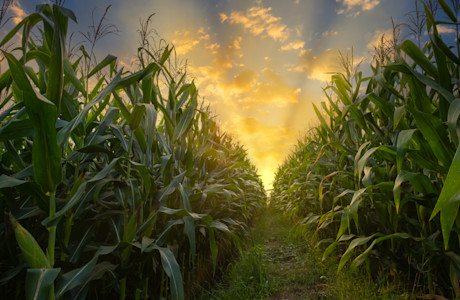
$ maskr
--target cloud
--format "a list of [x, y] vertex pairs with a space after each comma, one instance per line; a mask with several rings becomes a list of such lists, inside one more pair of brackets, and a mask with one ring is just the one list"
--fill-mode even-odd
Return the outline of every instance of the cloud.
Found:
[[299, 25], [298, 25], [294, 27], [294, 31], [297, 37], [300, 37], [298, 38], [302, 37], [303, 25], [301, 24]]
[[210, 50], [211, 53], [215, 55], [216, 54], [217, 54], [220, 47], [220, 44], [216, 43], [213, 43], [208, 45], [207, 44], [206, 49]]
[[273, 16], [270, 12], [272, 8], [270, 7], [266, 8], [259, 6], [253, 6], [244, 12], [238, 11], [233, 11], [229, 14], [221, 13], [220, 16], [221, 23], [228, 22], [231, 24], [238, 24], [243, 25], [244, 28], [256, 36], [262, 35], [263, 37], [268, 36], [277, 41], [284, 42], [289, 37], [290, 33], [285, 24], [281, 22], [281, 18]]
[[264, 80], [257, 82], [251, 92], [246, 95], [243, 95], [238, 101], [244, 110], [250, 110], [255, 108], [255, 106], [264, 106], [269, 105], [277, 107], [285, 107], [287, 104], [299, 102], [299, 94], [301, 89], [290, 85], [285, 79], [285, 78], [271, 69], [266, 68], [261, 71]]
[[219, 50], [214, 52], [215, 59], [214, 57], [213, 63], [217, 68], [230, 69], [235, 65], [235, 58], [242, 58], [243, 54], [241, 48], [242, 37], [238, 37], [232, 41], [228, 46], [224, 47], [220, 46], [213, 50]]
[[289, 44], [283, 45], [280, 49], [281, 51], [296, 50], [303, 49], [305, 45], [305, 42], [300, 40], [298, 41], [290, 42]]
[[355, 14], [355, 15], [359, 15], [360, 11], [369, 11], [375, 8], [380, 2], [380, 0], [335, 0], [339, 3], [343, 3], [341, 4], [346, 7], [338, 10], [337, 14], [349, 13], [349, 12], [358, 10]]
[[337, 50], [333, 49], [328, 49], [321, 52], [315, 55], [313, 52], [313, 49], [308, 49], [300, 52], [298, 56], [298, 61], [297, 65], [291, 66], [290, 71], [303, 72], [307, 74], [307, 78], [315, 80], [326, 81], [330, 80], [331, 75], [326, 73], [339, 71], [338, 60], [338, 54]]
[[136, 64], [137, 60], [137, 58], [135, 57], [123, 56], [118, 60], [118, 64], [126, 70], [130, 70], [131, 71], [133, 70], [133, 66]]
[[176, 53], [179, 55], [183, 55], [189, 52], [197, 45], [202, 41], [206, 41], [210, 39], [210, 36], [206, 32], [205, 28], [202, 27], [195, 32], [187, 30], [178, 30], [174, 32], [172, 39], [172, 43], [175, 47]]
[[13, 22], [16, 24], [20, 23], [27, 15], [27, 13], [23, 10], [18, 1], [15, 1], [9, 8], [11, 12], [12, 12], [14, 16], [12, 18]]
[[[255, 71], [249, 69], [241, 70], [240, 68], [245, 66], [241, 62], [243, 55], [241, 49], [242, 37], [237, 37], [227, 43], [227, 45], [211, 41], [204, 42], [204, 49], [208, 51], [212, 55], [206, 55], [206, 62], [197, 65], [192, 63], [188, 66], [189, 74], [195, 80], [200, 91], [200, 95], [213, 102], [219, 103], [224, 102], [231, 102], [231, 98], [250, 89], [255, 82], [257, 75]], [[198, 55], [203, 58], [203, 53], [196, 49], [189, 55], [192, 59]], [[233, 78], [229, 78], [229, 74], [239, 71]]]
[[451, 27], [449, 27], [442, 25], [438, 25], [437, 27], [438, 33], [442, 34], [455, 33], [455, 29]]
[[370, 42], [368, 43], [367, 48], [371, 50], [373, 50], [378, 47], [381, 44], [382, 40], [382, 36], [383, 38], [383, 42], [385, 43], [390, 39], [392, 38], [393, 34], [393, 29], [388, 29], [386, 30], [377, 30], [374, 34]]
[[255, 84], [259, 75], [258, 73], [251, 69], [246, 69], [236, 74], [230, 82], [224, 83], [223, 84], [226, 88], [231, 89], [237, 89], [239, 93], [240, 92], [246, 92], [250, 91]]
[[321, 34], [322, 37], [325, 38], [334, 37], [338, 35], [338, 32], [333, 30], [329, 30], [331, 31], [326, 31]]

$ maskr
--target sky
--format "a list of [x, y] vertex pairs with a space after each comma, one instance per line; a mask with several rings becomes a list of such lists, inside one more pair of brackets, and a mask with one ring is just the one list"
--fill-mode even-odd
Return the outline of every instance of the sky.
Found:
[[[372, 48], [383, 33], [389, 38], [392, 27], [391, 17], [398, 23], [407, 22], [407, 14], [414, 10], [414, 0], [174, 0], [66, 0], [65, 7], [72, 9], [77, 17], [78, 24], [70, 24], [70, 30], [86, 32], [93, 14], [96, 20], [103, 14], [108, 4], [112, 5], [107, 14], [107, 22], [116, 25], [120, 32], [102, 38], [96, 47], [99, 59], [109, 53], [118, 57], [121, 64], [130, 67], [136, 54], [139, 39], [137, 31], [140, 27], [140, 20], [146, 20], [150, 14], [155, 13], [151, 24], [157, 35], [175, 46], [178, 62], [187, 63], [188, 74], [198, 86], [200, 96], [216, 115], [221, 127], [228, 132], [247, 149], [250, 158], [257, 168], [267, 189], [271, 188], [274, 174], [297, 142], [317, 120], [312, 104], [318, 105], [325, 100], [323, 89], [330, 78], [330, 73], [341, 71], [338, 61], [339, 51], [349, 54], [353, 46], [355, 61], [365, 60], [363, 66], [370, 63]], [[44, 2], [33, 0], [17, 0], [9, 13], [13, 16], [12, 23], [34, 11], [35, 5]]]

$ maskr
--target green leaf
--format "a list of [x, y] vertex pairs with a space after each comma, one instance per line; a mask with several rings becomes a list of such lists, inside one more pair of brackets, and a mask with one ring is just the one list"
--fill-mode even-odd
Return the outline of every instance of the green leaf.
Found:
[[458, 124], [458, 120], [460, 116], [460, 99], [457, 98], [451, 103], [448, 111], [448, 115], [447, 119], [449, 131], [450, 132], [451, 140], [457, 145], [459, 144], [460, 130], [459, 126], [456, 124]]
[[409, 172], [402, 170], [398, 175], [395, 181], [393, 191], [393, 195], [396, 208], [396, 212], [399, 213], [400, 206], [401, 200], [401, 192], [402, 184], [406, 181], [410, 181], [413, 186], [415, 190], [414, 193], [417, 191], [422, 192], [434, 194], [438, 193], [431, 181], [425, 175], [421, 173], [417, 173]]
[[[371, 144], [371, 142], [369, 141], [364, 143], [363, 143], [359, 148], [354, 158], [354, 168], [355, 176], [359, 175], [358, 172], [358, 164], [360, 160], [362, 151], [364, 151], [364, 150], [367, 146]], [[364, 165], [362, 168], [363, 169]], [[365, 166], [365, 163], [364, 164]]]
[[446, 14], [451, 20], [452, 22], [456, 23], [457, 21], [456, 15], [453, 12], [445, 1], [446, 0], [438, 0], [438, 2], [443, 10]]
[[439, 84], [435, 81], [418, 72], [414, 69], [413, 69], [408, 66], [400, 64], [389, 64], [391, 65], [386, 65], [385, 68], [388, 69], [403, 73], [408, 74], [414, 75], [416, 79], [425, 85], [430, 87], [434, 89], [449, 102], [452, 102], [455, 98], [452, 93], [444, 88]]
[[[166, 226], [164, 227], [163, 228], [162, 232], [158, 235], [156, 241], [156, 245], [161, 246], [163, 246], [168, 236], [169, 231], [174, 227], [177, 225], [179, 225], [183, 224], [183, 220], [181, 219], [175, 219], [177, 220], [172, 220], [168, 222]], [[145, 250], [147, 251], [151, 251], [155, 247]]]
[[397, 143], [397, 169], [399, 172], [402, 168], [402, 165], [405, 158], [405, 154], [408, 150], [408, 147], [412, 139], [413, 134], [416, 132], [416, 129], [411, 129], [407, 130], [403, 130], [399, 132]]
[[[60, 268], [51, 269], [43, 268], [38, 269], [28, 269], [26, 274], [25, 289], [26, 299], [31, 300], [48, 299], [51, 290], [52, 284], [59, 274]], [[54, 289], [52, 292], [54, 293]]]
[[370, 157], [375, 151], [379, 150], [380, 147], [375, 147], [371, 148], [359, 159], [358, 164], [358, 168], [357, 168], [359, 180], [361, 181], [361, 179], [362, 173], [367, 162]]
[[138, 163], [134, 161], [130, 161], [130, 162], [134, 168], [138, 171], [142, 179], [143, 185], [146, 195], [149, 195], [152, 182], [149, 169], [145, 166], [142, 164]]
[[460, 191], [460, 145], [459, 145], [456, 152], [449, 169], [445, 182], [435, 206], [431, 215], [430, 220], [432, 220], [437, 213], [441, 211], [441, 225], [445, 248], [448, 249], [449, 240], [451, 231], [457, 215], [459, 208], [460, 202], [456, 201], [451, 201]]
[[9, 188], [21, 185], [29, 182], [26, 181], [17, 179], [13, 177], [9, 176], [2, 174], [4, 175], [0, 175], [0, 189], [5, 188]]
[[65, 292], [70, 290], [80, 285], [91, 275], [94, 268], [97, 262], [99, 255], [95, 255], [89, 262], [82, 267], [75, 269], [64, 274], [62, 276], [56, 285], [56, 298], [59, 298], [63, 296]]
[[117, 91], [135, 83], [143, 79], [143, 78], [148, 76], [149, 74], [154, 73], [160, 68], [156, 62], [150, 64], [144, 69], [134, 73], [121, 79], [118, 83], [115, 88], [115, 91]]
[[169, 184], [169, 185], [162, 190], [161, 195], [158, 201], [163, 205], [166, 200], [167, 196], [173, 193], [179, 186], [179, 185], [182, 181], [185, 175], [186, 171], [185, 171], [180, 174], [174, 177]]
[[99, 71], [117, 59], [115, 56], [108, 54], [100, 63], [93, 68], [87, 76], [87, 78], [89, 78], [91, 77]]
[[[56, 105], [57, 114], [60, 114], [62, 95], [63, 95], [64, 79], [64, 63], [66, 35], [67, 26], [68, 20], [56, 6], [53, 6], [53, 17], [54, 25], [52, 29], [53, 33], [52, 44], [50, 49], [50, 57], [48, 69], [48, 79], [49, 77], [46, 93], [46, 97]], [[47, 33], [48, 27], [45, 25], [45, 34]]]
[[430, 146], [431, 149], [435, 155], [438, 159], [442, 166], [447, 167], [449, 166], [452, 160], [452, 154], [447, 135], [447, 133], [442, 124], [440, 119], [429, 114], [421, 112], [411, 108], [409, 110], [414, 117], [418, 127]]
[[95, 182], [100, 180], [106, 178], [109, 173], [115, 166], [118, 162], [119, 160], [124, 159], [123, 157], [119, 157], [114, 159], [99, 172], [92, 178], [87, 182]]
[[49, 228], [57, 225], [59, 221], [60, 217], [61, 217], [68, 211], [82, 200], [86, 189], [87, 182], [85, 182], [80, 185], [75, 193], [62, 209], [61, 209], [54, 215], [52, 219], [48, 217], [43, 220], [41, 224], [44, 226]]
[[349, 206], [348, 207], [348, 216], [353, 218], [357, 228], [359, 228], [358, 213], [358, 209], [361, 202], [363, 200], [361, 196], [366, 190], [366, 188], [363, 188], [359, 190], [354, 192], [352, 199]]
[[135, 131], [138, 127], [139, 126], [141, 121], [143, 118], [146, 111], [146, 107], [144, 105], [140, 104], [136, 104], [130, 116], [129, 125], [132, 131]]
[[173, 253], [167, 248], [155, 247], [160, 253], [162, 266], [165, 272], [170, 279], [169, 284], [170, 282], [170, 287], [173, 300], [182, 300], [186, 298], [184, 293], [181, 273], [179, 265], [178, 265]]
[[323, 253], [322, 260], [323, 261], [335, 250], [338, 244], [338, 241], [335, 241], [329, 245], [325, 250]]
[[410, 238], [410, 235], [406, 233], [396, 233], [392, 234], [380, 237], [374, 240], [373, 241], [371, 245], [363, 252], [357, 257], [354, 260], [350, 266], [350, 272], [351, 272], [355, 271], [358, 266], [359, 266], [366, 260], [374, 246], [384, 241], [389, 239], [398, 238], [405, 239]]
[[75, 73], [70, 63], [66, 58], [64, 61], [64, 71], [66, 76], [74, 86], [76, 88], [84, 95], [86, 94], [86, 91], [83, 86], [80, 80], [77, 78]]
[[451, 51], [451, 47], [447, 46], [439, 36], [437, 32], [433, 30], [433, 31], [429, 33], [430, 39], [433, 44], [448, 58], [457, 64], [460, 64], [460, 60], [458, 56]]
[[72, 20], [76, 23], [78, 23], [75, 15], [72, 10], [66, 8], [62, 6], [56, 6], [61, 12], [64, 15], [68, 18]]
[[395, 108], [392, 104], [392, 103], [385, 99], [373, 93], [371, 93], [367, 96], [379, 109], [383, 110], [382, 111], [388, 119], [392, 119], [395, 113]]
[[[109, 107], [106, 111], [102, 122], [96, 128], [94, 132], [92, 133], [87, 137], [88, 141], [85, 145], [91, 145], [95, 142], [97, 138], [101, 137], [104, 134], [108, 127], [114, 123], [114, 119], [117, 115], [119, 111], [118, 109], [113, 107]], [[80, 148], [79, 151], [81, 150]]]
[[393, 130], [397, 130], [396, 129], [403, 119], [404, 114], [405, 110], [405, 105], [402, 105], [402, 106], [395, 108], [394, 114], [393, 117]]
[[8, 62], [14, 82], [16, 83], [21, 90], [24, 101], [29, 117], [32, 121], [35, 131], [32, 152], [32, 157], [34, 169], [34, 178], [42, 187], [45, 192], [51, 192], [55, 190], [57, 186], [61, 181], [62, 176], [61, 155], [57, 142], [56, 131], [56, 106], [50, 102], [40, 94], [33, 89], [26, 75], [23, 67], [16, 59], [13, 55], [3, 52]]
[[27, 22], [29, 27], [33, 27], [36, 24], [41, 20], [41, 16], [36, 13], [34, 13], [26, 17], [21, 21], [11, 30], [6, 35], [2, 40], [0, 43], [0, 47], [4, 46], [9, 41], [11, 40], [23, 25]]
[[410, 40], [405, 40], [401, 45], [401, 49], [417, 64], [428, 74], [437, 80], [438, 76], [438, 72], [436, 68], [428, 59], [423, 51], [419, 48]]
[[330, 132], [332, 135], [332, 131], [327, 123], [321, 113], [318, 109], [314, 103], [313, 106], [313, 107], [317, 116], [321, 123], [323, 128]]
[[59, 145], [63, 145], [67, 140], [70, 134], [84, 119], [90, 110], [93, 106], [101, 101], [114, 90], [114, 88], [120, 79], [121, 75], [121, 70], [106, 87], [89, 103], [80, 111], [80, 113], [58, 132], [57, 137]]
[[345, 265], [347, 262], [351, 257], [353, 253], [353, 250], [357, 247], [363, 245], [367, 243], [374, 238], [377, 234], [373, 234], [373, 235], [366, 237], [359, 237], [352, 240], [346, 251], [342, 256], [339, 262], [338, 269], [338, 271], [342, 270]]
[[197, 95], [195, 94], [191, 96], [191, 100], [184, 113], [181, 117], [177, 126], [175, 129], [174, 136], [174, 140], [176, 140], [180, 139], [182, 135], [186, 132], [192, 123], [193, 117], [194, 117], [197, 104]]

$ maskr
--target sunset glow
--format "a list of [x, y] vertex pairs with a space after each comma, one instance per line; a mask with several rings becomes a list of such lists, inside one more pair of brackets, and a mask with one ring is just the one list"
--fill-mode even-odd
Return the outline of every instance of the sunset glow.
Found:
[[[94, 9], [95, 19], [101, 15], [107, 5], [113, 4], [107, 16], [107, 21], [116, 25], [120, 32], [101, 39], [96, 49], [96, 53], [110, 53], [121, 59], [120, 65], [132, 67], [138, 44], [139, 22], [153, 13], [152, 26], [158, 35], [157, 40], [163, 38], [174, 45], [179, 63], [187, 63], [188, 76], [195, 79], [200, 95], [217, 116], [221, 126], [245, 146], [252, 160], [257, 167], [267, 189], [271, 188], [274, 173], [296, 141], [316, 120], [311, 103], [320, 103], [324, 98], [322, 89], [330, 77], [330, 73], [340, 71], [340, 67], [337, 61], [339, 50], [346, 54], [353, 47], [356, 60], [365, 59], [369, 61], [371, 48], [384, 33], [391, 33], [391, 15], [398, 23], [411, 9], [412, 1], [387, 0], [269, 1], [265, 0], [247, 1], [164, 0], [156, 1], [139, 0], [131, 1], [69, 1], [65, 4], [78, 16], [78, 25], [70, 24], [70, 30], [85, 32], [91, 21], [91, 13]], [[14, 21], [33, 11], [38, 1], [20, 1], [11, 10]]]

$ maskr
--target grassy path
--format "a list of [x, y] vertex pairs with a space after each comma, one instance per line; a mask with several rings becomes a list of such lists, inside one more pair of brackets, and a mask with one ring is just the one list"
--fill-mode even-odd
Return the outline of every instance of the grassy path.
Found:
[[256, 221], [245, 246], [242, 256], [229, 266], [223, 280], [210, 291], [204, 291], [200, 299], [267, 299], [271, 300], [294, 299], [395, 299], [395, 295], [377, 296], [376, 287], [368, 282], [363, 275], [354, 275], [336, 274], [338, 258], [332, 258], [322, 261], [322, 251], [314, 247], [314, 243], [309, 235], [296, 231], [295, 226], [285, 217], [281, 213], [268, 209], [263, 211]]

